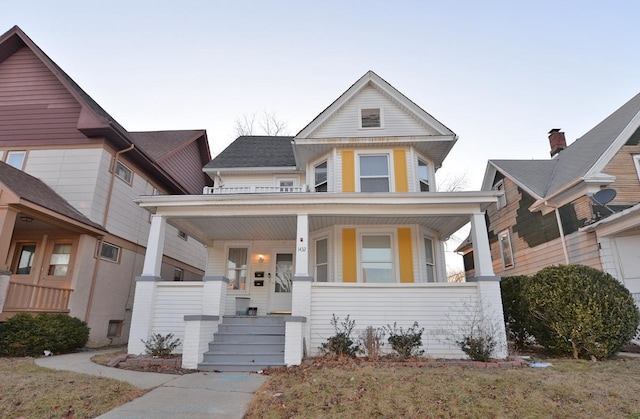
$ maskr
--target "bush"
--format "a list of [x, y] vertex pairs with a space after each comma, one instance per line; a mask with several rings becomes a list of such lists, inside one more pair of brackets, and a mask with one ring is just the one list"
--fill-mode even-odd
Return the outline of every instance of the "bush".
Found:
[[349, 319], [348, 315], [345, 320], [338, 325], [339, 319], [333, 313], [332, 317], [331, 324], [334, 327], [335, 335], [327, 339], [327, 342], [321, 344], [320, 350], [323, 354], [346, 355], [353, 357], [360, 351], [360, 346], [356, 343], [354, 341], [351, 336], [356, 321]]
[[145, 347], [146, 354], [156, 357], [165, 358], [170, 357], [174, 349], [175, 349], [179, 346], [181, 342], [179, 338], [174, 339], [174, 335], [171, 333], [164, 335], [157, 333], [152, 335], [150, 339], [146, 341], [141, 339]]
[[41, 356], [46, 349], [56, 354], [70, 352], [81, 348], [87, 343], [89, 335], [89, 328], [84, 322], [76, 318], [63, 314], [52, 314], [44, 313], [34, 316], [24, 313], [19, 313], [5, 322], [0, 329], [0, 356]]
[[530, 324], [530, 316], [526, 298], [525, 299], [522, 291], [531, 277], [523, 275], [502, 278], [500, 284], [504, 316], [505, 326], [508, 339], [513, 342], [516, 348], [521, 349], [533, 341], [532, 331], [534, 326]]
[[402, 358], [407, 358], [421, 355], [425, 352], [419, 349], [422, 344], [421, 338], [425, 328], [418, 328], [418, 323], [414, 322], [412, 326], [406, 330], [401, 327], [398, 328], [396, 323], [394, 322], [393, 327], [388, 324], [385, 328], [387, 333], [389, 334], [388, 341], [394, 351]]
[[490, 360], [491, 354], [496, 345], [492, 335], [488, 334], [483, 334], [479, 336], [464, 336], [462, 340], [456, 342], [464, 353], [468, 355], [471, 360], [475, 361], [486, 362]]
[[368, 326], [360, 335], [360, 341], [362, 344], [362, 349], [366, 354], [368, 358], [373, 360], [378, 359], [383, 342], [385, 332], [383, 328], [375, 328], [372, 326]]
[[640, 320], [640, 316], [629, 291], [610, 275], [596, 269], [581, 265], [566, 265], [546, 268], [540, 271], [528, 281], [522, 291], [532, 317], [533, 331], [536, 341], [552, 352], [571, 354], [574, 358], [605, 359], [614, 355], [634, 336]]

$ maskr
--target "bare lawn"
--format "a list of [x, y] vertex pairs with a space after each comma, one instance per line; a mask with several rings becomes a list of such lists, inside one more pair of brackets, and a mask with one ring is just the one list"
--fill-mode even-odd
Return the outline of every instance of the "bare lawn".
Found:
[[276, 370], [256, 393], [249, 408], [247, 418], [413, 418], [640, 418], [640, 359], [622, 359], [600, 362], [579, 361], [564, 359], [544, 360], [553, 364], [547, 368], [533, 368], [527, 367], [508, 369], [464, 367], [458, 366], [426, 367], [367, 365], [351, 361], [331, 361], [320, 358], [308, 364]]

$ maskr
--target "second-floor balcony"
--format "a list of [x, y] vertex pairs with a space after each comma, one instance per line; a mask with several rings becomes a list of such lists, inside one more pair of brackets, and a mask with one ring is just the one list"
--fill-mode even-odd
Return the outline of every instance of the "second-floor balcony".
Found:
[[297, 186], [257, 186], [254, 185], [250, 186], [220, 187], [203, 187], [203, 195], [213, 195], [236, 194], [272, 193], [300, 193], [309, 192], [307, 185]]

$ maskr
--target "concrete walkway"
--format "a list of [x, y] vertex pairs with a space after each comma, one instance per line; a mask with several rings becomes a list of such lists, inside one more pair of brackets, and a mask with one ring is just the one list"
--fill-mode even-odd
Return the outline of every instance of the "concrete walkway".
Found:
[[99, 417], [100, 419], [142, 418], [242, 418], [254, 392], [267, 379], [264, 375], [245, 373], [200, 373], [177, 375], [130, 371], [98, 365], [90, 361], [91, 356], [110, 351], [106, 350], [54, 356], [36, 359], [36, 364], [47, 368], [71, 371], [125, 381], [141, 389], [152, 389], [148, 393]]

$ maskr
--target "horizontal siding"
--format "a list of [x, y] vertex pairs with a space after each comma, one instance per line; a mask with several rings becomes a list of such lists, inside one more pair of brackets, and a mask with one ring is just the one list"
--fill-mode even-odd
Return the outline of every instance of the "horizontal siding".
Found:
[[610, 203], [613, 205], [630, 205], [640, 202], [640, 179], [633, 160], [633, 155], [640, 154], [640, 144], [638, 145], [625, 145], [620, 150], [611, 160], [605, 168], [604, 173], [612, 175], [616, 177], [615, 182], [607, 187], [616, 190], [617, 194], [616, 198]]
[[[394, 101], [384, 95], [377, 89], [369, 86], [365, 88], [327, 120], [322, 126], [310, 136], [317, 138], [354, 137], [406, 136], [437, 135], [437, 130], [422, 124]], [[359, 129], [359, 107], [370, 108], [378, 107], [383, 109], [383, 129]]]
[[205, 181], [205, 175], [202, 171], [202, 167], [200, 154], [197, 142], [193, 142], [189, 145], [160, 163], [161, 166], [173, 177], [184, 186], [185, 186], [190, 194], [201, 194], [204, 186], [206, 186]]
[[158, 333], [164, 335], [171, 333], [183, 342], [184, 340], [184, 315], [197, 315], [202, 314], [202, 305], [203, 283], [193, 282], [195, 283], [158, 283], [156, 289], [155, 302], [153, 306], [152, 324], [151, 333], [153, 334]]
[[[249, 176], [245, 175], [224, 175], [222, 176], [224, 187], [230, 188], [235, 187], [246, 187], [250, 186], [271, 187], [278, 186], [278, 179], [294, 179], [297, 186], [301, 185], [300, 175], [296, 174], [288, 175], [283, 175], [265, 174], [263, 175], [253, 175]], [[219, 186], [217, 182], [215, 186]]]
[[[466, 357], [454, 343], [470, 326], [470, 320], [476, 312], [479, 303], [477, 284], [462, 284], [377, 286], [313, 284], [312, 289], [310, 330], [311, 338], [310, 347], [311, 355], [317, 355], [320, 345], [336, 333], [330, 323], [333, 315], [343, 320], [348, 316], [355, 321], [354, 338], [368, 326], [381, 327], [395, 323], [405, 330], [417, 321], [420, 327], [425, 328], [422, 338], [422, 348], [429, 357]], [[385, 351], [390, 348], [385, 344]]]
[[0, 64], [0, 146], [24, 146], [44, 144], [86, 144], [94, 142], [83, 135], [76, 128], [81, 106], [76, 100], [36, 56], [26, 47], [19, 50]]

